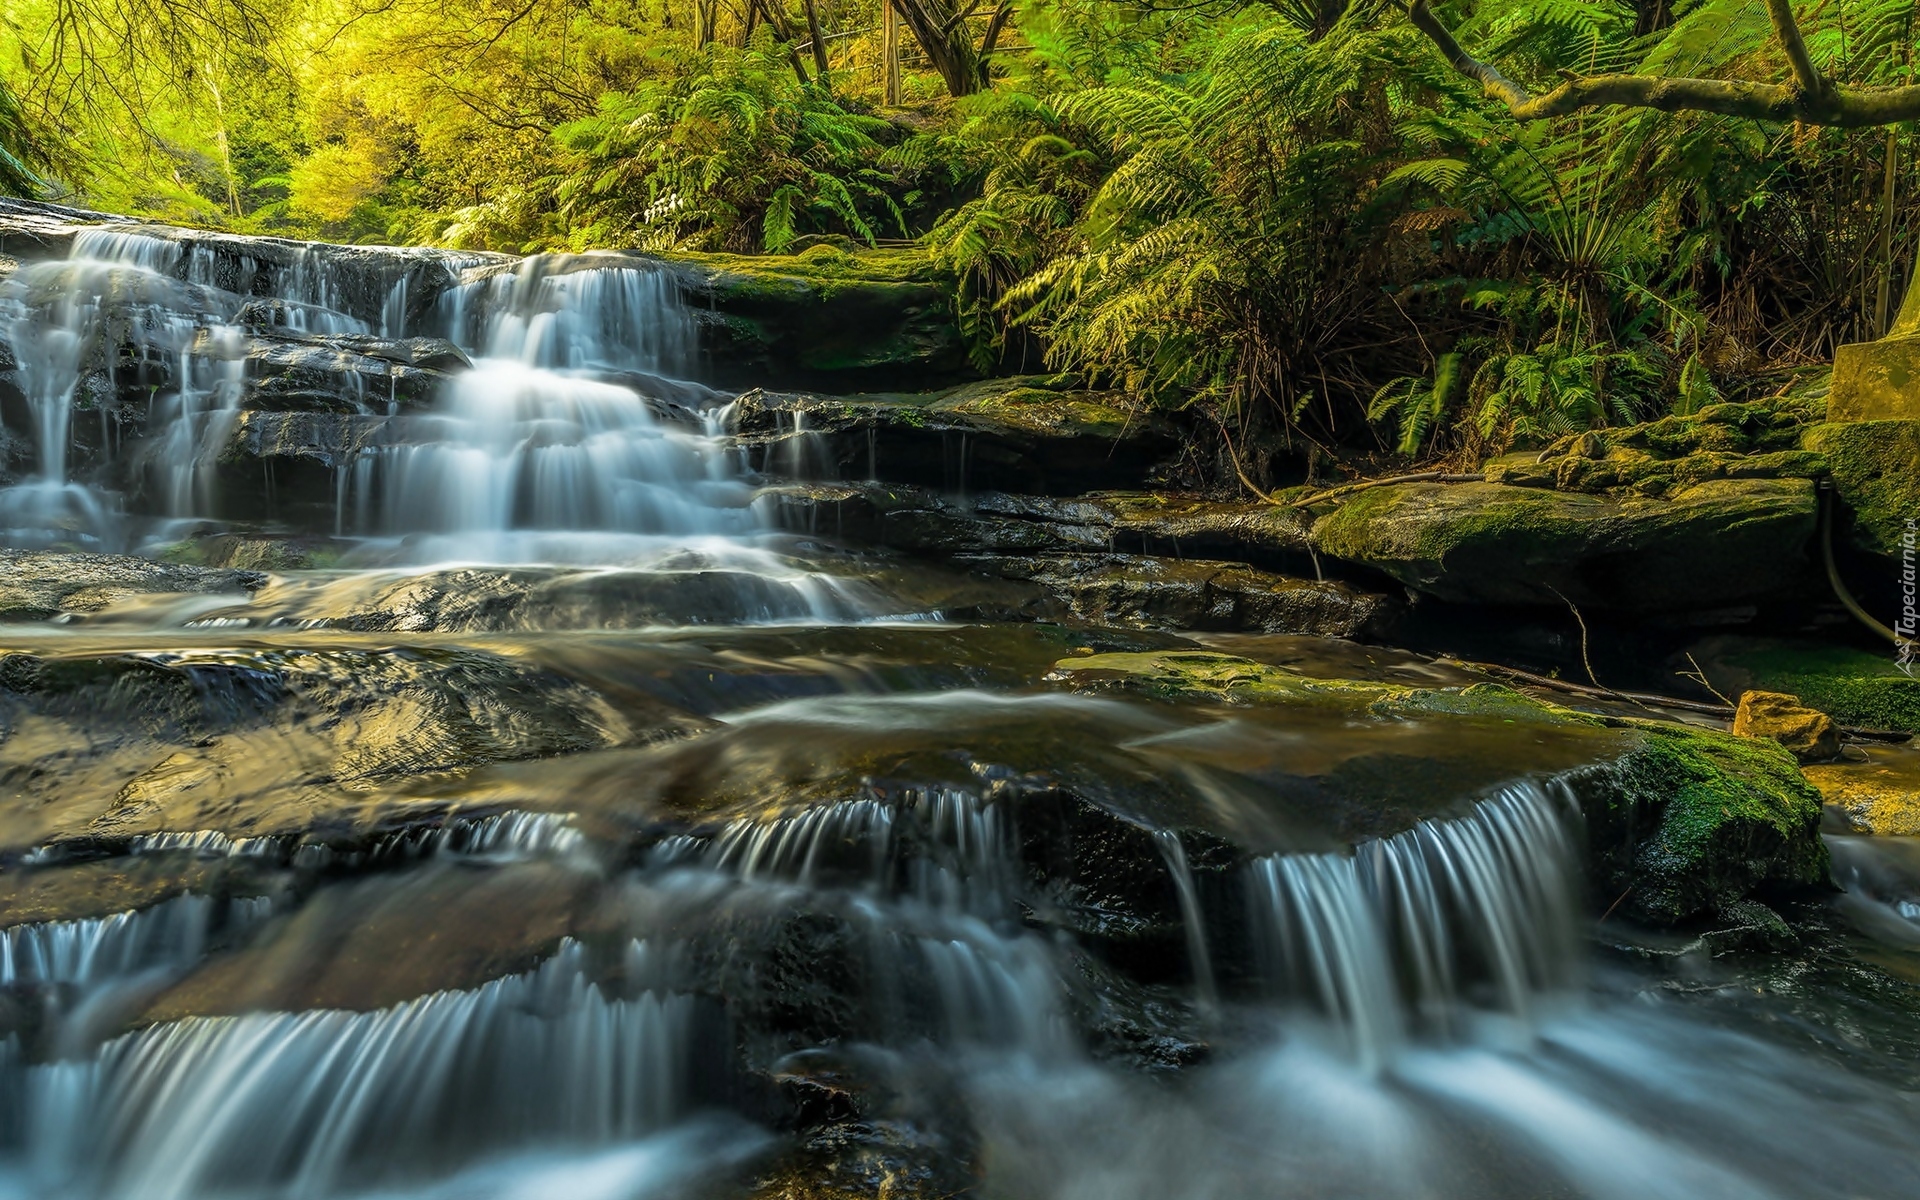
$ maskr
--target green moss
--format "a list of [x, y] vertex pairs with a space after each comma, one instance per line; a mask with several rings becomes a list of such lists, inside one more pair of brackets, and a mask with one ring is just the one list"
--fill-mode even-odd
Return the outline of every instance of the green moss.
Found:
[[1623, 498], [1487, 483], [1395, 485], [1358, 493], [1315, 524], [1311, 537], [1319, 552], [1381, 570], [1409, 586], [1451, 602], [1559, 606], [1569, 603], [1634, 611], [1676, 611], [1749, 601], [1788, 584], [1793, 555], [1813, 534], [1815, 506], [1811, 485], [1801, 480], [1717, 479], [1672, 493], [1667, 499]]
[[1762, 885], [1812, 885], [1826, 879], [1827, 855], [1819, 836], [1821, 798], [1785, 750], [1773, 742], [1651, 722], [1632, 722], [1645, 736], [1640, 748], [1599, 774], [1585, 805], [1601, 888], [1621, 895], [1624, 907], [1641, 918], [1669, 924], [1716, 911]]
[[1361, 713], [1373, 702], [1413, 689], [1365, 682], [1312, 678], [1236, 656], [1200, 651], [1158, 651], [1102, 654], [1062, 660], [1055, 664], [1053, 678], [1065, 680], [1084, 690], [1124, 690], [1164, 700], [1208, 700], [1239, 704], [1293, 704]]
[[1845, 647], [1811, 645], [1768, 647], [1726, 656], [1725, 663], [1747, 676], [1742, 686], [1797, 695], [1806, 705], [1822, 710], [1841, 724], [1869, 728], [1920, 732], [1920, 680], [1899, 673], [1891, 658]]
[[1898, 555], [1907, 521], [1920, 517], [1920, 421], [1876, 421], [1816, 425], [1805, 432], [1803, 447], [1820, 455], [1826, 462], [1839, 497], [1855, 514], [1854, 538], [1864, 548], [1879, 554]]
[[1118, 393], [1052, 389], [1024, 379], [998, 379], [963, 385], [944, 393], [931, 404], [931, 411], [982, 419], [995, 424], [1045, 435], [1080, 435], [1116, 439], [1142, 420]]
[[1501, 720], [1556, 724], [1598, 724], [1596, 718], [1538, 700], [1499, 684], [1475, 684], [1462, 689], [1406, 689], [1376, 701], [1368, 707], [1371, 713], [1386, 716], [1416, 716], [1430, 714], [1446, 714], [1492, 718]]

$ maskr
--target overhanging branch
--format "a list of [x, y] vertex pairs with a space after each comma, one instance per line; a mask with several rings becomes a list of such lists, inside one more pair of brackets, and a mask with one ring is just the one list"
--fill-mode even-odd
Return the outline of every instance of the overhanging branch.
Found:
[[1649, 108], [1665, 111], [1698, 111], [1748, 118], [1847, 128], [1871, 127], [1920, 118], [1920, 85], [1880, 88], [1845, 88], [1828, 81], [1813, 68], [1785, 0], [1767, 0], [1797, 78], [1792, 86], [1710, 79], [1622, 74], [1607, 74], [1574, 78], [1537, 97], [1490, 65], [1471, 57], [1422, 0], [1410, 0], [1408, 20], [1425, 34], [1460, 73], [1479, 82], [1487, 95], [1503, 104], [1517, 120], [1534, 120], [1565, 116], [1586, 108], [1616, 106]]

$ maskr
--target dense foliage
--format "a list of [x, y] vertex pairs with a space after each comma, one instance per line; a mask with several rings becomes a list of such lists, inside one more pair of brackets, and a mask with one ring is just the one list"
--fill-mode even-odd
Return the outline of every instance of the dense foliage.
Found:
[[[898, 81], [890, 84], [880, 0], [656, 0], [316, 0], [22, 0], [1, 74], [0, 190], [77, 197], [102, 207], [265, 233], [529, 250], [602, 247], [780, 252], [821, 236], [871, 243], [916, 241], [956, 280], [963, 323], [982, 369], [1047, 364], [1206, 415], [1256, 479], [1279, 443], [1466, 460], [1494, 448], [1775, 391], [1790, 370], [1890, 327], [1916, 241], [1912, 129], [1821, 130], [1709, 115], [1613, 109], [1520, 124], [1454, 69], [1388, 0], [1291, 0], [1170, 6], [1100, 0], [900, 1]], [[1603, 69], [1777, 81], [1787, 72], [1762, 6], [1749, 0], [1452, 0], [1439, 6], [1460, 37], [1528, 87]], [[1823, 71], [1850, 84], [1912, 83], [1920, 0], [1834, 0], [1802, 8], [1809, 50]]]

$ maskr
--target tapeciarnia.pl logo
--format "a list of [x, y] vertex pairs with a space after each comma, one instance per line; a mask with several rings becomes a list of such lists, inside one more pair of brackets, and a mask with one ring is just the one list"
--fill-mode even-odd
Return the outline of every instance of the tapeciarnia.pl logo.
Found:
[[1910, 677], [1914, 676], [1916, 663], [1920, 658], [1920, 641], [1916, 640], [1920, 618], [1920, 602], [1917, 598], [1916, 571], [1916, 518], [1908, 517], [1902, 538], [1900, 585], [1901, 589], [1901, 609], [1895, 624], [1897, 655], [1897, 667]]

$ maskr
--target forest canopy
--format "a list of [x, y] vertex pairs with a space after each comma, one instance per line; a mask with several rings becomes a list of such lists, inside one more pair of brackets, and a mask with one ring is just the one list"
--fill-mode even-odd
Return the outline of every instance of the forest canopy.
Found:
[[1861, 126], [1601, 103], [1524, 113], [1511, 96], [1559, 95], [1594, 77], [1706, 78], [1804, 100], [1807, 71], [1841, 89], [1912, 86], [1920, 0], [1831, 0], [1794, 6], [1797, 38], [1784, 38], [1755, 0], [1361, 0], [1118, 2], [1102, 0], [264, 0], [18, 0], [0, 31], [0, 190], [254, 234], [524, 251], [608, 248], [781, 254], [819, 245], [916, 248], [952, 277], [978, 366], [1074, 371], [1158, 404], [1193, 408], [1248, 439], [1250, 471], [1275, 432], [1438, 460], [1775, 392], [1842, 343], [1877, 338], [1893, 326], [1914, 258], [1913, 124]]

